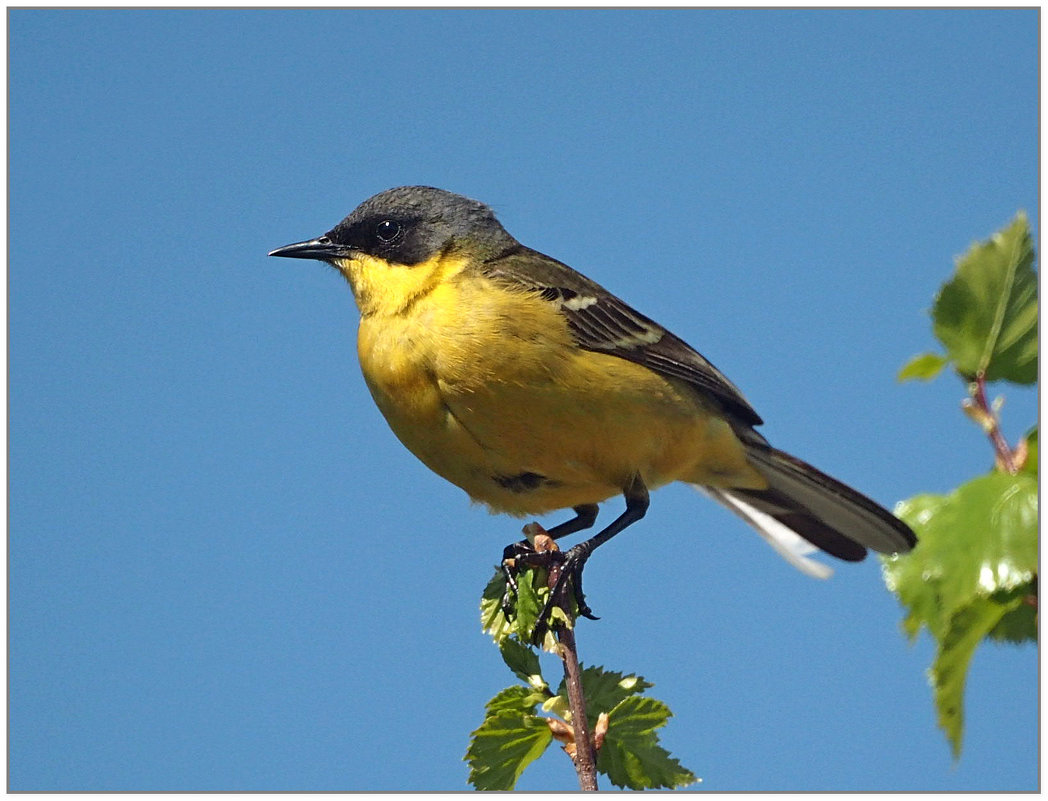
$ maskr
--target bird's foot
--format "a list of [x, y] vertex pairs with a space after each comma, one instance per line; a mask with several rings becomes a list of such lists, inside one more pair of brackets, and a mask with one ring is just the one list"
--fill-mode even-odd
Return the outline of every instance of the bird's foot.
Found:
[[501, 569], [506, 580], [506, 589], [502, 601], [502, 608], [507, 617], [511, 617], [518, 592], [516, 576], [522, 566], [541, 567], [551, 571], [554, 579], [546, 600], [537, 617], [530, 641], [540, 645], [551, 625], [553, 608], [557, 607], [569, 613], [574, 605], [575, 616], [582, 616], [592, 620], [598, 620], [586, 602], [582, 587], [582, 571], [591, 551], [584, 543], [575, 546], [565, 552], [558, 549], [554, 541], [543, 533], [534, 537], [534, 544], [525, 540], [508, 546], [504, 551]]
[[574, 617], [580, 616], [592, 620], [598, 620], [586, 602], [582, 586], [583, 569], [591, 551], [585, 548], [584, 543], [574, 546], [565, 552], [558, 550], [550, 553], [556, 554], [552, 559], [553, 563], [559, 566], [559, 574], [541, 611], [539, 612], [531, 639], [534, 644], [540, 644], [551, 624], [553, 607], [558, 607], [566, 611], [570, 610], [573, 604], [575, 611]]

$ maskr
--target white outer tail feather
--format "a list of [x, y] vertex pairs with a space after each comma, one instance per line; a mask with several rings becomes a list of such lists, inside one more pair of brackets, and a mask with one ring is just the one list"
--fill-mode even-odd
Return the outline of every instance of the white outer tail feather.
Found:
[[769, 515], [754, 508], [731, 494], [730, 490], [698, 485], [691, 485], [720, 503], [743, 519], [759, 533], [762, 538], [788, 562], [806, 575], [820, 579], [826, 579], [833, 575], [833, 569], [824, 563], [808, 558], [810, 554], [820, 552], [818, 548]]

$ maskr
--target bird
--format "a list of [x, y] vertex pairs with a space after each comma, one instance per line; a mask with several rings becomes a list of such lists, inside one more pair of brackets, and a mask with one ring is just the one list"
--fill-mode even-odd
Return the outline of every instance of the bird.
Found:
[[916, 536], [902, 520], [860, 492], [772, 445], [755, 428], [764, 422], [738, 389], [711, 362], [677, 336], [578, 271], [515, 240], [485, 203], [430, 186], [401, 186], [369, 197], [323, 236], [276, 248], [269, 256], [326, 261], [347, 279], [360, 314], [357, 351], [363, 376], [374, 401], [400, 442], [429, 468], [493, 511], [524, 517], [571, 509], [575, 516], [547, 531], [555, 539], [595, 526], [600, 503], [621, 494], [626, 509], [599, 532], [562, 553], [561, 581], [572, 582], [579, 614], [594, 618], [582, 592], [582, 569], [594, 550], [645, 516], [653, 489], [678, 481], [693, 485], [746, 521], [790, 563], [812, 576], [827, 577], [831, 568], [807, 557], [818, 549], [847, 562], [863, 560], [869, 549], [886, 554], [905, 553], [916, 545]]

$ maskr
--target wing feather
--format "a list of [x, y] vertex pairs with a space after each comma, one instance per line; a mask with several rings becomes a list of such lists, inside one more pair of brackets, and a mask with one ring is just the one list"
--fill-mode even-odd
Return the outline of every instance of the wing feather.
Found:
[[558, 305], [580, 347], [595, 352], [607, 353], [647, 367], [663, 375], [683, 380], [705, 395], [713, 398], [738, 422], [746, 426], [759, 425], [762, 421], [737, 388], [710, 362], [686, 343], [597, 284], [563, 263], [521, 245], [484, 262], [482, 270], [487, 277], [531, 290], [548, 302]]

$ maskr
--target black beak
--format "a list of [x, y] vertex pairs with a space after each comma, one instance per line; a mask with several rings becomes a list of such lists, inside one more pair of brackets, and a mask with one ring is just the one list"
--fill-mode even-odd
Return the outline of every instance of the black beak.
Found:
[[350, 248], [334, 243], [326, 235], [315, 239], [287, 245], [276, 249], [267, 254], [271, 256], [323, 260], [327, 261], [336, 258], [348, 256]]

